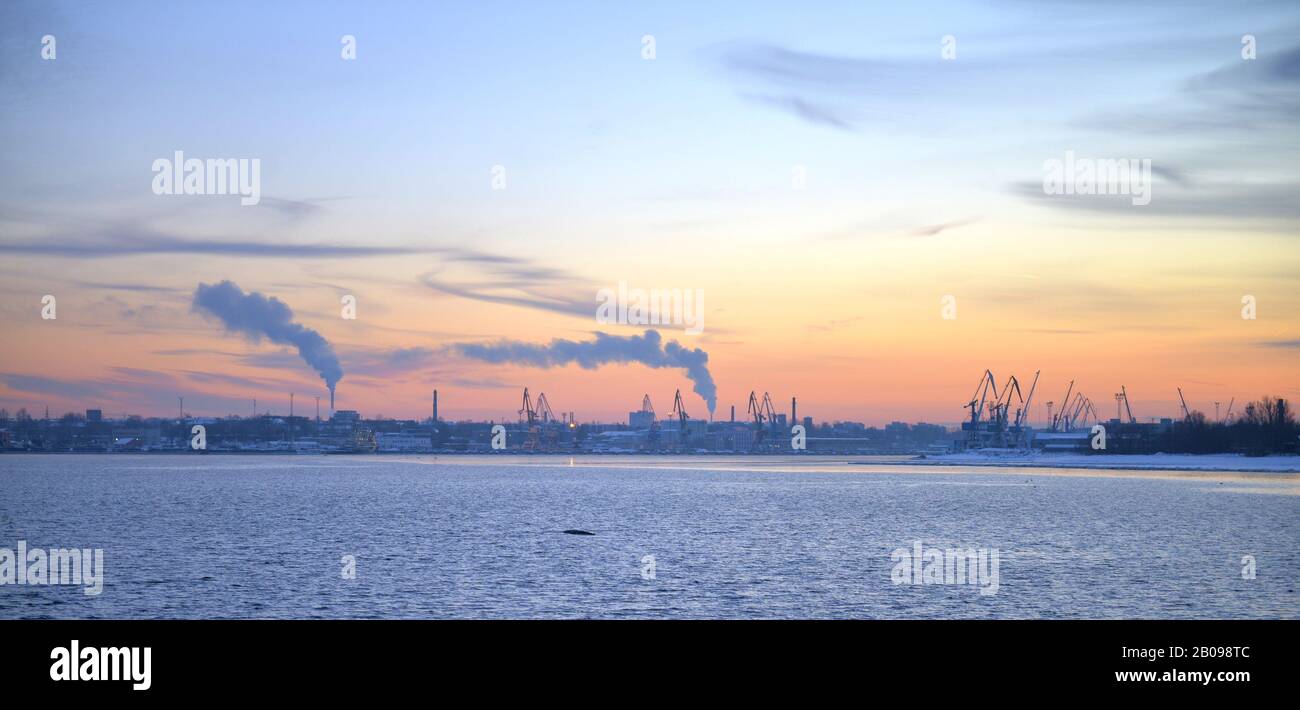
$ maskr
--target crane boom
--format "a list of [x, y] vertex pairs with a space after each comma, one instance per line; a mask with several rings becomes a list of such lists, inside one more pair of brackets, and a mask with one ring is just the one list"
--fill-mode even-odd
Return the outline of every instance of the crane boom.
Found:
[[1051, 423], [1051, 431], [1057, 431], [1058, 427], [1058, 423], [1062, 420], [1062, 416], [1067, 410], [1071, 402], [1070, 397], [1075, 380], [1071, 380], [1064, 399], [1063, 398], [1061, 410], [1055, 414]]
[[555, 419], [554, 413], [550, 406], [545, 393], [540, 393], [536, 402], [536, 413], [543, 424], [553, 423]]
[[776, 427], [777, 416], [770, 397], [769, 393], [765, 391], [762, 403], [762, 407], [763, 417], [770, 427]]
[[531, 425], [536, 421], [536, 412], [532, 403], [528, 388], [525, 388], [523, 393], [522, 404], [521, 408], [518, 412], [521, 424], [525, 419], [525, 414], [527, 423]]
[[965, 407], [971, 409], [971, 425], [978, 424], [984, 411], [986, 402], [991, 389], [995, 402], [998, 398], [995, 379], [990, 370], [986, 369], [969, 402]]
[[679, 388], [675, 393], [674, 404], [670, 416], [677, 416], [679, 423], [679, 434], [681, 443], [684, 448], [688, 440], [687, 423], [689, 417], [685, 409]]
[[1025, 400], [1022, 409], [1018, 411], [1015, 422], [1016, 427], [1023, 426], [1028, 417], [1032, 403], [1033, 397], [1036, 390], [1036, 385], [1041, 371], [1036, 371], [1034, 379], [1028, 396]]

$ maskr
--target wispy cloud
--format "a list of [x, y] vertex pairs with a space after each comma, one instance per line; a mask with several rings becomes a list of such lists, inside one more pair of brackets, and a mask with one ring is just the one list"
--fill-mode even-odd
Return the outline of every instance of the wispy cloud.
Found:
[[1023, 181], [1011, 186], [1010, 192], [1033, 204], [1058, 209], [1116, 215], [1120, 214], [1135, 219], [1161, 218], [1166, 221], [1185, 221], [1212, 218], [1232, 219], [1238, 228], [1269, 228], [1268, 224], [1253, 224], [1265, 220], [1300, 220], [1300, 201], [1295, 200], [1300, 191], [1300, 183], [1273, 184], [1207, 183], [1185, 188], [1166, 182], [1155, 182], [1151, 187], [1151, 203], [1144, 206], [1135, 206], [1130, 195], [1054, 195], [1045, 193], [1042, 182]]
[[438, 253], [438, 248], [426, 247], [307, 243], [293, 244], [271, 241], [262, 242], [233, 240], [187, 239], [156, 233], [114, 230], [105, 230], [92, 240], [76, 236], [55, 236], [26, 242], [0, 242], [0, 253], [86, 258], [109, 258], [157, 254], [221, 256], [232, 257], [315, 259], [333, 258], [351, 258]]
[[828, 104], [791, 95], [777, 96], [758, 94], [745, 94], [748, 99], [780, 109], [809, 122], [848, 131], [857, 131], [853, 118], [847, 113]]

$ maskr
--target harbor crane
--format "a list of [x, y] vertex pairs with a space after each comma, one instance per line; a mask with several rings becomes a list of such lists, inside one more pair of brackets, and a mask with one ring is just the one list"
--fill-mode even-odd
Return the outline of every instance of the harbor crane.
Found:
[[651, 421], [655, 423], [655, 412], [651, 400], [647, 392], [644, 396], [640, 411], [644, 413], [649, 413], [651, 416]]
[[1027, 397], [1024, 392], [1018, 378], [1013, 375], [1008, 378], [1002, 388], [998, 388], [996, 378], [990, 369], [986, 369], [980, 378], [974, 391], [965, 406], [969, 411], [969, 420], [960, 426], [966, 434], [966, 444], [967, 448], [988, 447], [1028, 447], [1030, 442], [1030, 429], [1028, 425], [1032, 410], [1032, 405], [1041, 371], [1036, 371]]
[[980, 423], [988, 397], [991, 393], [995, 402], [998, 398], [996, 384], [993, 374], [987, 368], [969, 402], [965, 407], [971, 409], [970, 422], [973, 429]]
[[775, 431], [777, 424], [777, 414], [774, 407], [769, 393], [765, 392], [763, 397], [762, 406], [762, 410], [769, 429]]
[[680, 439], [682, 447], [685, 448], [688, 438], [687, 424], [689, 417], [685, 409], [679, 388], [675, 394], [673, 407], [670, 413], [670, 417], [676, 417], [678, 421]]
[[644, 395], [640, 412], [649, 414], [650, 425], [646, 440], [646, 447], [652, 449], [657, 448], [660, 438], [659, 423], [648, 393]]
[[1072, 392], [1075, 381], [1071, 380], [1067, 389], [1067, 393], [1062, 401], [1062, 407], [1052, 419], [1050, 425], [1050, 430], [1054, 432], [1058, 431], [1059, 426], [1062, 422], [1063, 416], [1069, 407], [1071, 401], [1070, 396]]
[[[1024, 399], [1023, 406], [1017, 410], [1014, 422], [1015, 445], [1027, 449], [1031, 441], [1027, 425], [1037, 384], [1041, 371], [1036, 371], [1028, 396]], [[1017, 383], [1017, 391], [1019, 390]]]
[[536, 402], [537, 414], [540, 421], [540, 433], [543, 439], [541, 443], [545, 449], [551, 450], [557, 447], [560, 433], [565, 423], [562, 417], [557, 419], [545, 394], [540, 392]]
[[763, 427], [763, 415], [761, 407], [755, 391], [751, 391], [748, 402], [748, 414], [753, 418], [754, 427], [756, 431], [761, 431]]
[[992, 413], [997, 421], [1005, 422], [1008, 418], [1008, 413], [1012, 404], [1012, 395], [1015, 396], [1017, 403], [1023, 405], [1024, 398], [1017, 379], [1015, 376], [1011, 376], [1004, 386], [1001, 397], [999, 397], [992, 409]]
[[1190, 412], [1186, 404], [1181, 388], [1177, 388], [1179, 394], [1181, 406], [1184, 414], [1184, 421], [1190, 419]]
[[764, 444], [767, 434], [775, 428], [777, 420], [777, 416], [770, 397], [770, 393], [765, 392], [761, 401], [757, 398], [756, 391], [751, 391], [748, 404], [748, 412], [752, 419], [755, 432], [753, 446], [758, 449]]
[[1086, 423], [1090, 416], [1094, 421], [1101, 421], [1091, 400], [1080, 392], [1075, 394], [1075, 398], [1063, 412], [1063, 431], [1070, 432], [1079, 424]]
[[1129, 399], [1126, 391], [1126, 387], [1122, 385], [1120, 396], [1122, 399], [1125, 410], [1127, 412], [1128, 418], [1130, 424], [1136, 424], [1137, 421], [1131, 410]]
[[546, 397], [545, 393], [540, 393], [536, 402], [536, 413], [542, 425], [553, 423], [557, 421], [553, 411]]
[[518, 410], [519, 420], [521, 424], [526, 422], [530, 426], [534, 424], [536, 420], [536, 412], [532, 403], [528, 388], [524, 388], [521, 409]]
[[559, 424], [560, 420], [555, 415], [544, 393], [540, 393], [535, 401], [531, 398], [529, 390], [525, 388], [523, 393], [521, 407], [518, 411], [520, 425], [526, 425], [526, 439], [521, 448], [526, 451], [533, 451], [555, 444], [558, 438], [558, 432], [553, 425]]
[[537, 424], [538, 416], [529, 392], [528, 388], [525, 388], [523, 394], [521, 408], [518, 412], [520, 424], [526, 424], [527, 437], [522, 447], [524, 451], [532, 451], [539, 448], [540, 428]]

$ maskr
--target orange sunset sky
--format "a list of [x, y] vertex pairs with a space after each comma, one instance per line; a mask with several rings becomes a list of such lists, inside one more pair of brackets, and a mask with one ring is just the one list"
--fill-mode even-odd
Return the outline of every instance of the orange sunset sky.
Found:
[[[1041, 369], [1031, 420], [1039, 422], [1072, 380], [1109, 417], [1122, 384], [1139, 420], [1179, 413], [1177, 386], [1202, 412], [1270, 394], [1300, 398], [1300, 217], [1296, 206], [1300, 59], [1294, 6], [1241, 7], [1229, 29], [1211, 8], [1165, 22], [1111, 24], [1077, 6], [1061, 21], [1015, 6], [990, 13], [834, 6], [794, 23], [726, 4], [672, 13], [586, 5], [528, 9], [504, 20], [484, 10], [387, 6], [368, 13], [326, 9], [304, 24], [268, 8], [231, 13], [180, 7], [94, 9], [38, 27], [18, 9], [5, 9], [0, 129], [4, 142], [0, 253], [0, 407], [54, 415], [97, 407], [109, 414], [174, 415], [179, 395], [195, 417], [287, 411], [290, 391], [306, 415], [326, 387], [290, 346], [234, 334], [192, 305], [195, 287], [225, 280], [281, 301], [333, 347], [343, 370], [336, 406], [394, 418], [428, 417], [434, 387], [445, 419], [515, 419], [523, 386], [583, 421], [622, 420], [648, 392], [662, 416], [680, 388], [693, 418], [708, 414], [682, 370], [633, 364], [544, 368], [481, 362], [459, 354], [458, 344], [639, 335], [644, 327], [595, 322], [598, 288], [701, 288], [706, 310], [702, 334], [660, 326], [662, 338], [707, 351], [722, 420], [755, 390], [818, 420], [958, 422], [984, 368], [1027, 385]], [[1096, 158], [1151, 158], [1152, 204], [1101, 196], [1049, 197], [1041, 188], [1045, 163], [1069, 152]], [[180, 150], [197, 158], [259, 158], [261, 203], [242, 207], [237, 196], [155, 195], [151, 164]], [[153, 26], [171, 28], [146, 49], [131, 38]], [[59, 36], [58, 59], [42, 60], [39, 37]], [[338, 36], [357, 36], [357, 59], [340, 59]], [[1245, 32], [1258, 38], [1258, 58], [1241, 57]], [[342, 296], [357, 297], [357, 319], [341, 318]], [[956, 58], [942, 58], [940, 37], [956, 36]], [[42, 319], [42, 296], [56, 297], [57, 318]], [[956, 319], [942, 318], [941, 298], [956, 298]], [[1242, 318], [1242, 297], [1255, 297], [1255, 319]]]

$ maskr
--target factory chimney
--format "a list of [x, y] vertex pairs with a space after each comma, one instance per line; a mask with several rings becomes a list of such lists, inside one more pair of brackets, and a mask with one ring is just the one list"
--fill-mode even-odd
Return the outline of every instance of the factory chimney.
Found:
[[435, 424], [438, 422], [438, 392], [436, 389], [433, 391], [432, 408], [432, 417]]
[[798, 423], [797, 412], [797, 399], [794, 397], [792, 397], [791, 408], [791, 425]]
[[730, 422], [733, 423], [735, 422], [735, 405], [731, 405], [730, 410]]

